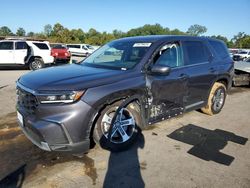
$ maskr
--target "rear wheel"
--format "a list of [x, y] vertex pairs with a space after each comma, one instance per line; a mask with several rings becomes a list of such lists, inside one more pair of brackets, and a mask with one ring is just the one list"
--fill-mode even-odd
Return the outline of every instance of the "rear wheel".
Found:
[[29, 64], [30, 71], [31, 70], [36, 70], [40, 69], [44, 67], [44, 63], [42, 59], [40, 58], [35, 58], [32, 60], [31, 61]]
[[226, 88], [224, 84], [217, 82], [215, 82], [210, 92], [207, 105], [203, 108], [201, 109], [202, 111], [203, 112], [209, 115], [213, 115], [219, 113], [223, 107], [225, 102], [226, 96]]
[[109, 138], [109, 133], [111, 125], [111, 122], [121, 102], [118, 102], [105, 108], [98, 119], [94, 129], [93, 136], [94, 141], [103, 148], [112, 151], [122, 151], [128, 148], [133, 145], [138, 134], [138, 126], [141, 122], [140, 109], [139, 105], [135, 102], [131, 103], [126, 107], [122, 108], [118, 113], [111, 132]]

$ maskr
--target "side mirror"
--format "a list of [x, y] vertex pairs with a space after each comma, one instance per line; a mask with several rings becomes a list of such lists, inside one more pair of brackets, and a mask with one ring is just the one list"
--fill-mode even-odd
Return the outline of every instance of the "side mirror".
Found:
[[169, 74], [171, 70], [172, 69], [168, 66], [164, 65], [153, 65], [151, 69], [150, 68], [150, 72], [151, 74], [160, 75], [165, 75], [165, 76]]

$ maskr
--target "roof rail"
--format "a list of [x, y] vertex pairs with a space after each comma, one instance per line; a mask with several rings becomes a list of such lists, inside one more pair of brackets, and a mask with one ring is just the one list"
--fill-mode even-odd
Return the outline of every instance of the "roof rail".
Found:
[[39, 42], [48, 41], [45, 39], [39, 39], [30, 37], [26, 37], [14, 36], [0, 36], [0, 40], [18, 40], [33, 41], [41, 41]]

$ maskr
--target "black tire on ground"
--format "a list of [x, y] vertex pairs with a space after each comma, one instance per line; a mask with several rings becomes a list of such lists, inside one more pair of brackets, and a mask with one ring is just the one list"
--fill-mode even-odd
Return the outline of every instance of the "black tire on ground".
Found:
[[115, 129], [115, 126], [113, 126], [113, 130], [117, 130], [113, 137], [111, 137], [110, 141], [108, 138], [108, 132], [110, 124], [106, 122], [111, 122], [115, 113], [119, 106], [120, 106], [121, 102], [117, 102], [113, 104], [108, 106], [103, 110], [102, 111], [96, 122], [93, 133], [93, 138], [96, 144], [100, 146], [104, 149], [115, 152], [123, 151], [127, 149], [132, 146], [135, 142], [138, 134], [139, 128], [140, 130], [139, 125], [141, 125], [142, 121], [140, 113], [140, 106], [135, 102], [130, 103], [128, 106], [123, 109], [122, 122], [133, 119], [135, 123], [128, 126], [122, 126], [124, 131], [129, 137], [129, 139], [125, 139], [124, 140], [125, 136], [121, 136], [122, 131]]
[[36, 70], [40, 69], [44, 67], [44, 63], [42, 59], [40, 58], [35, 58], [31, 60], [29, 64], [29, 69], [32, 70]]
[[218, 114], [222, 109], [224, 105], [226, 97], [227, 92], [226, 91], [226, 87], [223, 83], [215, 82], [210, 92], [207, 105], [201, 109], [202, 112], [206, 114], [211, 115]]

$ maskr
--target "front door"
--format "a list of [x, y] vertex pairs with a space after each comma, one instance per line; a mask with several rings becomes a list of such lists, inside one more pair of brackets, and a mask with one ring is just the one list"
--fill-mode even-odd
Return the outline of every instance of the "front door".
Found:
[[184, 109], [184, 99], [188, 93], [187, 82], [188, 84], [188, 78], [186, 70], [183, 66], [184, 64], [183, 59], [183, 55], [181, 45], [179, 42], [172, 42], [162, 46], [155, 56], [152, 64], [165, 65], [169, 66], [172, 69], [168, 75], [152, 75], [148, 74], [146, 77], [146, 81], [149, 94], [149, 123], [153, 123], [178, 115], [182, 113]]

